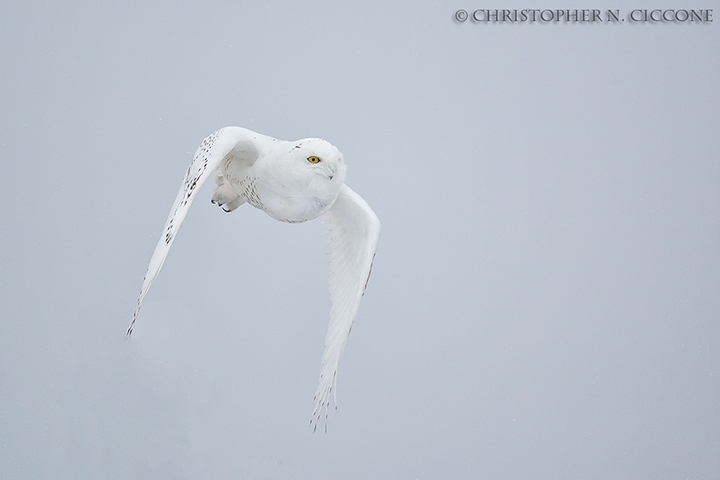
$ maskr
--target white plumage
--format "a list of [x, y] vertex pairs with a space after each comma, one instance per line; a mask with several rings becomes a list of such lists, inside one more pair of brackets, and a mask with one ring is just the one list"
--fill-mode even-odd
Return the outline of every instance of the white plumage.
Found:
[[328, 237], [329, 253], [329, 287], [332, 305], [319, 382], [315, 396], [315, 409], [310, 423], [316, 427], [324, 415], [326, 428], [331, 392], [334, 400], [338, 363], [369, 278], [380, 229], [379, 220], [367, 203], [345, 184], [346, 168], [341, 152], [327, 141], [312, 138], [291, 142], [279, 140], [238, 127], [225, 127], [205, 138], [193, 157], [147, 269], [132, 321], [126, 333], [131, 334], [144, 298], [161, 269], [176, 235], [199, 189], [208, 178], [214, 175], [217, 186], [211, 201], [229, 213], [246, 202], [280, 221], [295, 223], [322, 217]]

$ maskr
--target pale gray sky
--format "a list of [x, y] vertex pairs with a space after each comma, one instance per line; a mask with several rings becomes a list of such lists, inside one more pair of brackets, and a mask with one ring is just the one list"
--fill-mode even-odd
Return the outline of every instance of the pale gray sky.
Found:
[[[720, 470], [720, 173], [718, 129], [720, 122], [720, 35], [717, 24], [475, 24], [453, 20], [457, 8], [597, 8], [571, 1], [348, 3], [218, 2], [3, 2], [0, 6], [0, 331], [0, 478], [106, 479], [399, 479], [480, 478], [505, 479], [714, 478]], [[239, 125], [283, 139], [321, 136], [340, 148], [349, 166], [348, 182], [375, 210], [384, 225], [373, 274], [339, 368], [338, 410], [331, 413], [328, 434], [308, 429], [329, 309], [321, 222], [286, 226], [247, 205], [229, 216], [210, 204], [210, 186], [199, 195], [146, 302], [132, 341], [124, 336], [148, 260], [193, 152], [206, 135], [225, 125]], [[713, 8], [712, 1], [609, 3], [602, 8]]]

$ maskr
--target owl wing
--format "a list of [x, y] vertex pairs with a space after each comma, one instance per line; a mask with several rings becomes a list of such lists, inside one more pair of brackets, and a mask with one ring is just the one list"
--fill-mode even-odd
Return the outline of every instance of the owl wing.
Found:
[[349, 334], [370, 275], [380, 230], [380, 223], [374, 212], [362, 198], [347, 186], [343, 184], [335, 203], [322, 218], [328, 238], [329, 252], [329, 286], [331, 301], [330, 323], [326, 338], [320, 377], [314, 400], [316, 404], [310, 424], [316, 428], [324, 412], [326, 430], [330, 395], [332, 391], [334, 403], [337, 404], [335, 394], [338, 363]]
[[226, 156], [232, 152], [234, 157], [252, 165], [259, 156], [267, 151], [269, 144], [278, 140], [238, 127], [225, 127], [213, 133], [204, 139], [194, 156], [192, 162], [187, 171], [164, 227], [162, 235], [155, 249], [146, 272], [131, 323], [127, 331], [127, 335], [131, 335], [143, 301], [153, 282], [161, 270], [176, 235], [190, 208], [200, 187], [210, 178]]

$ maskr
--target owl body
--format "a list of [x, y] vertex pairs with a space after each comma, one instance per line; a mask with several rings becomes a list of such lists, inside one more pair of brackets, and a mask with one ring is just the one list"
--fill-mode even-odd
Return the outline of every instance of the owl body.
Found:
[[342, 155], [337, 148], [325, 140], [312, 138], [291, 142], [282, 141], [268, 137], [262, 143], [268, 147], [259, 149], [256, 144], [236, 147], [224, 158], [216, 175], [217, 187], [212, 200], [228, 213], [246, 202], [265, 212], [274, 219], [290, 223], [299, 223], [314, 219], [324, 214], [335, 202], [346, 177], [346, 167]]

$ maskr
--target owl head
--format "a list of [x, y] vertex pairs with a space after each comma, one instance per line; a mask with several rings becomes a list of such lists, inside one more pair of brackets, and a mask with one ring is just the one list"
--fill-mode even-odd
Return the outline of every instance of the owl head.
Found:
[[346, 165], [341, 152], [333, 145], [325, 140], [314, 138], [309, 138], [293, 142], [286, 158], [292, 165], [293, 170], [302, 172], [308, 182], [312, 183], [321, 182], [328, 182], [337, 188], [345, 182], [346, 176]]

